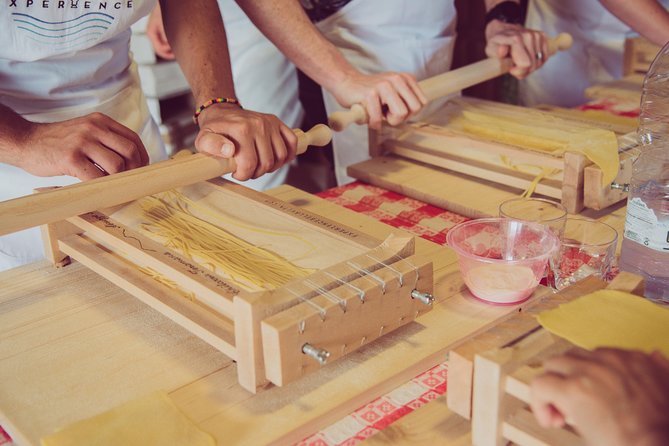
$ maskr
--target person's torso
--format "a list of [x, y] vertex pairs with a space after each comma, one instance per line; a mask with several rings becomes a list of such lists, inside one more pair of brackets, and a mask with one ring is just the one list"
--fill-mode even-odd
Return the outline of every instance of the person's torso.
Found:
[[611, 39], [622, 40], [631, 29], [611, 13], [597, 0], [529, 0], [528, 13], [526, 24], [527, 28], [540, 28], [550, 34], [562, 32], [569, 32], [577, 39], [585, 39], [589, 41], [594, 41], [598, 39]]
[[21, 114], [28, 114], [32, 112], [87, 105], [107, 99], [126, 87], [129, 81], [127, 71], [130, 61], [128, 49], [130, 34], [130, 25], [149, 12], [155, 6], [156, 0], [85, 0], [4, 0], [0, 11], [0, 65], [0, 102]]

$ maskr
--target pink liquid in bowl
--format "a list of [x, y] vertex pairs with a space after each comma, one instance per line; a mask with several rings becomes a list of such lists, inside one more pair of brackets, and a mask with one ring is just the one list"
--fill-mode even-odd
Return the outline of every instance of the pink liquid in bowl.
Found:
[[456, 251], [458, 255], [460, 270], [464, 281], [471, 293], [480, 300], [500, 305], [517, 304], [529, 298], [538, 285], [544, 274], [549, 258], [557, 249], [559, 241], [549, 228], [535, 223], [515, 221], [499, 218], [492, 218], [468, 221], [455, 226], [447, 234], [448, 245]]

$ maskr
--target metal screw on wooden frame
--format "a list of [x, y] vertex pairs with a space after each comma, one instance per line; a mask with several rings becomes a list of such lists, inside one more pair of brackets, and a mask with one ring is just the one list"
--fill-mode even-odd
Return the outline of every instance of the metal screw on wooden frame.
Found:
[[412, 299], [415, 299], [428, 306], [432, 305], [434, 301], [434, 296], [429, 293], [424, 293], [415, 289], [411, 291], [411, 295]]
[[308, 343], [305, 343], [302, 347], [302, 351], [303, 353], [319, 362], [320, 365], [324, 365], [327, 361], [330, 356], [330, 352], [326, 350], [315, 347]]
[[610, 188], [613, 190], [621, 190], [624, 192], [629, 192], [629, 188], [630, 184], [626, 183], [620, 184], [622, 183], [618, 183], [614, 182], [612, 184], [611, 182]]

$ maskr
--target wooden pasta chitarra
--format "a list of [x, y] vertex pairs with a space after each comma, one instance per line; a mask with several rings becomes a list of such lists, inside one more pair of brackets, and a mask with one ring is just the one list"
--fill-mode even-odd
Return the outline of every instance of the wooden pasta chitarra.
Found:
[[552, 334], [540, 326], [535, 317], [542, 312], [604, 288], [643, 295], [644, 285], [642, 277], [622, 272], [609, 285], [597, 278], [590, 277], [556, 294], [552, 299], [546, 300], [498, 325], [491, 330], [471, 338], [449, 353], [449, 389], [447, 400], [449, 409], [461, 416], [472, 421], [472, 444], [479, 446], [494, 446], [503, 444], [567, 446], [584, 444], [583, 440], [570, 428], [554, 429], [540, 428], [528, 407], [530, 400], [530, 383], [533, 378], [543, 373], [542, 362], [548, 358], [574, 348], [573, 344]]
[[[585, 206], [599, 211], [627, 197], [624, 193], [605, 184], [603, 171], [582, 153], [566, 149], [562, 154], [553, 154], [548, 151], [533, 150], [522, 145], [532, 141], [548, 146], [561, 144], [557, 138], [571, 138], [577, 130], [589, 135], [599, 131], [590, 141], [599, 141], [601, 135], [610, 143], [617, 145], [619, 171], [613, 182], [621, 184], [629, 183], [632, 164], [637, 145], [635, 134], [618, 134], [605, 122], [593, 120], [589, 121], [559, 114], [468, 97], [451, 99], [433, 114], [421, 120], [394, 127], [385, 125], [378, 131], [370, 130], [369, 153], [373, 159], [349, 166], [348, 173], [352, 177], [410, 195], [411, 191], [404, 187], [401, 169], [394, 167], [397, 157], [412, 160], [518, 190], [518, 194], [533, 186], [535, 193], [560, 200], [570, 213], [580, 213]], [[489, 132], [484, 121], [476, 121], [482, 115], [509, 121], [508, 135], [513, 135], [517, 140]], [[413, 197], [448, 209], [449, 203], [428, 194]], [[527, 129], [527, 133], [517, 133], [513, 126]], [[473, 111], [471, 119], [463, 117]], [[468, 216], [489, 215], [484, 212]]]
[[[1, 210], [0, 232], [6, 233], [32, 222], [41, 225], [47, 257], [57, 266], [66, 266], [73, 258], [160, 312], [236, 361], [239, 384], [253, 393], [271, 383], [281, 386], [296, 380], [410, 322], [432, 308], [433, 263], [415, 256], [415, 241], [412, 237], [378, 240], [321, 216], [220, 178], [195, 182], [221, 173], [226, 167], [220, 162], [201, 155], [187, 155], [167, 162], [104, 178], [97, 182], [123, 191], [121, 196], [105, 195], [100, 199], [96, 194], [101, 186], [82, 183], [68, 196], [73, 187], [54, 188], [13, 202], [0, 203], [0, 209], [28, 209], [35, 204], [30, 215], [11, 215]], [[181, 210], [259, 249], [281, 258], [303, 272], [278, 285], [268, 286], [264, 283], [251, 283], [226, 270], [225, 266], [208, 264], [200, 253], [184, 250], [146, 229], [146, 204], [176, 196], [188, 198]], [[154, 185], [153, 178], [169, 176], [180, 169], [188, 171], [169, 184], [160, 179]], [[250, 270], [273, 267], [254, 263], [242, 266]], [[40, 197], [56, 197], [55, 204], [43, 201]], [[176, 185], [182, 187], [160, 194], [156, 193]], [[186, 239], [193, 234], [180, 234]], [[113, 209], [103, 209], [123, 203]]]

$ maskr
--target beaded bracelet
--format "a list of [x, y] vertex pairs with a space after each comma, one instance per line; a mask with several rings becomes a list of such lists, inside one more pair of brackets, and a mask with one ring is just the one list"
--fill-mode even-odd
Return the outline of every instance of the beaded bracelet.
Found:
[[214, 98], [207, 101], [197, 108], [193, 116], [193, 120], [197, 126], [198, 124], [198, 118], [203, 111], [207, 108], [215, 104], [228, 103], [238, 105], [241, 109], [241, 104], [237, 99], [233, 98], [227, 98], [217, 97], [219, 98]]

